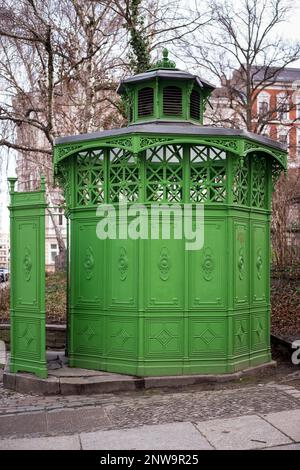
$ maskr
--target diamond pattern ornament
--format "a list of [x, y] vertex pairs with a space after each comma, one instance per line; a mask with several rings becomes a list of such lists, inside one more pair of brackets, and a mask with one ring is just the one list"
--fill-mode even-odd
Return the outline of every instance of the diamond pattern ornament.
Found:
[[262, 337], [264, 331], [264, 327], [261, 320], [259, 319], [258, 318], [257, 322], [255, 330], [254, 330], [257, 336], [261, 341]]
[[217, 336], [214, 331], [213, 332], [210, 328], [206, 328], [199, 336], [199, 338], [203, 340], [207, 345], [211, 344], [217, 337]]
[[28, 350], [31, 348], [30, 347], [35, 340], [34, 334], [32, 330], [33, 330], [33, 326], [31, 325], [26, 325], [26, 326], [20, 336], [20, 344], [22, 349]]
[[87, 341], [91, 341], [96, 335], [96, 334], [91, 325], [88, 325], [83, 329], [82, 334], [86, 339]]
[[240, 345], [243, 345], [246, 337], [246, 333], [247, 333], [245, 328], [244, 327], [242, 323], [241, 322], [236, 332], [236, 337], [238, 338]]
[[168, 330], [164, 329], [163, 328], [155, 337], [155, 338], [162, 346], [165, 349], [173, 338], [173, 336]]

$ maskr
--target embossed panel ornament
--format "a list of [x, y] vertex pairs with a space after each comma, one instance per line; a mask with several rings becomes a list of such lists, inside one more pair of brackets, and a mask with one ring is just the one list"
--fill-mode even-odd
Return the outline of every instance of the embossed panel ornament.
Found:
[[120, 253], [118, 263], [118, 268], [120, 272], [120, 279], [121, 281], [125, 281], [127, 277], [128, 269], [129, 266], [127, 252], [125, 248], [123, 247], [120, 248]]
[[211, 281], [213, 278], [215, 266], [212, 249], [208, 247], [204, 251], [203, 260], [202, 264], [203, 276], [206, 281]]
[[85, 273], [85, 277], [87, 280], [91, 280], [94, 274], [95, 262], [94, 254], [93, 250], [91, 246], [90, 246], [86, 249], [85, 253], [85, 257], [84, 259], [83, 268]]
[[166, 281], [168, 280], [171, 266], [171, 265], [168, 248], [164, 247], [161, 250], [160, 255], [160, 259], [158, 265], [161, 280]]
[[256, 267], [257, 271], [257, 275], [258, 279], [261, 279], [263, 270], [263, 264], [262, 251], [260, 247], [257, 251]]
[[31, 278], [33, 263], [32, 262], [31, 251], [29, 247], [27, 246], [26, 245], [23, 261], [23, 267], [25, 280], [28, 282]]
[[245, 259], [244, 248], [240, 248], [238, 255], [238, 263], [239, 279], [242, 280], [244, 279], [245, 271]]

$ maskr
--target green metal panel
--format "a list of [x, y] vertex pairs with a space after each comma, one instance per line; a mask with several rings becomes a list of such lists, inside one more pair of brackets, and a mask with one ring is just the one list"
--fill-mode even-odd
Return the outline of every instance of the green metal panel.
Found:
[[47, 378], [47, 369], [45, 353], [45, 207], [45, 184], [42, 180], [41, 191], [18, 193], [14, 190], [16, 178], [9, 178], [11, 201], [10, 205], [11, 261], [11, 300], [10, 304], [11, 330], [11, 349], [10, 368], [11, 372], [26, 371], [32, 372], [43, 378]]
[[[68, 208], [71, 228], [70, 252], [70, 365], [138, 375], [155, 375], [197, 373], [224, 373], [270, 361], [269, 332], [269, 226], [270, 222], [269, 189], [271, 177], [266, 164], [267, 155], [256, 152], [239, 161], [234, 153], [215, 147], [185, 143], [180, 145], [159, 145], [137, 155], [122, 149], [92, 149], [80, 152], [69, 168], [72, 198]], [[195, 209], [199, 201], [205, 204], [204, 245], [201, 250], [188, 252], [184, 248], [185, 240], [165, 239], [132, 240], [128, 239], [98, 240], [95, 227], [101, 218], [96, 216], [96, 190], [103, 201], [117, 203], [118, 198], [144, 203], [149, 211], [152, 204], [158, 202], [173, 204], [191, 203]], [[119, 219], [118, 226], [126, 226], [126, 219]], [[161, 235], [161, 223], [157, 217], [157, 223]]]

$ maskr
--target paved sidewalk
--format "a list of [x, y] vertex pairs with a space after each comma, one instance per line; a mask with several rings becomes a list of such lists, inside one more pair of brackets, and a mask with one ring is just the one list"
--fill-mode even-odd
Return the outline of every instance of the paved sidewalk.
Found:
[[65, 396], [37, 396], [18, 393], [3, 389], [0, 382], [0, 449], [154, 449], [248, 449], [279, 448], [300, 449], [300, 371], [292, 368], [287, 375], [277, 377], [277, 381], [250, 382], [212, 387], [192, 386], [177, 390], [163, 389], [89, 395]]
[[78, 433], [69, 436], [11, 439], [0, 440], [0, 450], [8, 449], [13, 450], [57, 449], [82, 450], [136, 450], [140, 449], [151, 450], [209, 450], [220, 449], [224, 450], [235, 449], [287, 449], [300, 450], [300, 409], [287, 411], [262, 415], [247, 415], [234, 418], [218, 419], [199, 422], [185, 422], [143, 426], [127, 429]]

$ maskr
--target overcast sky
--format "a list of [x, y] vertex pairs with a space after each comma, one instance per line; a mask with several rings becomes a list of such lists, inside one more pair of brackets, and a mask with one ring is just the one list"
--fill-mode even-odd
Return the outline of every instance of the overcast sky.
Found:
[[[0, 231], [8, 232], [9, 221], [7, 208], [8, 202], [8, 196], [7, 192], [8, 186], [6, 180], [8, 176], [15, 176], [13, 152], [8, 153], [6, 149], [0, 147], [0, 158], [2, 161], [2, 167], [8, 171], [2, 171], [2, 181], [0, 176]], [[288, 22], [279, 26], [279, 33], [283, 35], [286, 39], [295, 40], [300, 40], [300, 0], [294, 0], [294, 5], [295, 9], [290, 17]], [[290, 67], [300, 67], [300, 59]], [[236, 4], [240, 5], [240, 0], [235, 0]], [[8, 156], [8, 164], [7, 161], [7, 154]]]

